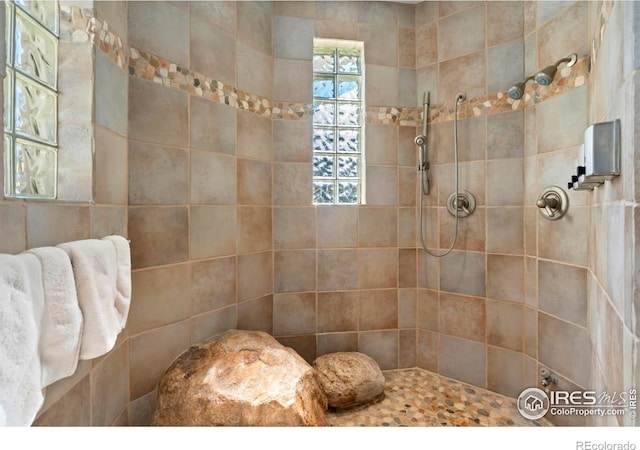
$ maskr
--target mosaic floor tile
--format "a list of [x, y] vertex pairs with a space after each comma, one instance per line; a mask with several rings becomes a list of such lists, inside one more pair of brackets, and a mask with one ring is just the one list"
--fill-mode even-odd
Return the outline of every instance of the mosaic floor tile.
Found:
[[467, 426], [552, 426], [547, 420], [531, 421], [523, 418], [517, 410], [515, 400], [498, 394], [437, 375], [421, 369], [384, 371], [386, 381], [384, 399], [376, 403], [345, 411], [331, 411], [327, 416], [327, 425], [337, 427], [377, 426], [388, 427], [405, 426], [409, 427], [444, 426], [448, 427]]

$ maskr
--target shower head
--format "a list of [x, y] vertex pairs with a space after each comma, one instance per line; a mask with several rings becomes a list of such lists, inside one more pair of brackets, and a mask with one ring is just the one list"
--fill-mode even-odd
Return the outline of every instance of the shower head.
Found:
[[524, 90], [526, 82], [534, 78], [533, 76], [529, 76], [524, 80], [520, 82], [515, 84], [508, 90], [508, 94], [511, 99], [517, 100], [521, 98], [524, 92]]
[[419, 135], [415, 137], [414, 141], [417, 146], [424, 146], [426, 143], [427, 142], [426, 137], [425, 135]]
[[535, 79], [536, 83], [543, 86], [547, 86], [552, 83], [554, 78], [557, 71], [557, 67], [563, 62], [567, 63], [567, 67], [573, 66], [577, 61], [577, 54], [573, 53], [567, 57], [559, 60], [554, 64], [546, 67], [542, 70], [535, 74]]

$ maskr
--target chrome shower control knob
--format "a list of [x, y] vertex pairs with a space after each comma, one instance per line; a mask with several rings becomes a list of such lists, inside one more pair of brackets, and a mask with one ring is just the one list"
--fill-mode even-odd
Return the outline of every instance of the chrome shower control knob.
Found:
[[568, 195], [559, 187], [555, 186], [551, 186], [544, 189], [540, 195], [539, 199], [536, 201], [536, 205], [545, 219], [552, 220], [557, 220], [564, 216], [568, 209], [569, 204]]

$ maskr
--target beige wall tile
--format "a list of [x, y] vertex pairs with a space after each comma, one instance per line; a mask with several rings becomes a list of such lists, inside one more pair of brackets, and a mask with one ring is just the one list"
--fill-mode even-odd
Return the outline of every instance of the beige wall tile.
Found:
[[291, 249], [316, 248], [316, 209], [312, 207], [278, 207], [273, 209], [274, 249]]
[[358, 3], [350, 1], [346, 2], [328, 1], [316, 1], [316, 18], [320, 19], [324, 19], [341, 22], [358, 22]]
[[0, 252], [15, 254], [20, 252], [26, 250], [26, 207], [21, 204], [0, 204], [0, 234], [4, 237], [0, 243]]
[[359, 208], [358, 231], [358, 247], [395, 247], [397, 239], [397, 212], [396, 208]]
[[[492, 114], [487, 116], [487, 159], [515, 158], [519, 158], [523, 156], [524, 141], [524, 115], [523, 111], [516, 111], [500, 114]], [[502, 90], [508, 89], [508, 85], [507, 87]]]
[[191, 17], [203, 20], [218, 26], [231, 34], [234, 34], [236, 30], [236, 20], [237, 16], [236, 11], [236, 2], [230, 1], [222, 1], [218, 2], [193, 2], [190, 6]]
[[469, 8], [464, 11], [440, 20], [438, 27], [438, 57], [440, 61], [448, 60], [466, 54], [483, 49], [485, 45], [485, 8], [483, 4], [474, 8]]
[[[331, 20], [315, 20], [315, 27], [316, 37], [323, 38], [353, 40], [357, 40], [357, 35], [358, 31], [357, 26], [344, 26], [345, 23]], [[334, 1], [326, 3], [340, 3]]]
[[438, 331], [439, 329], [438, 325], [439, 319], [439, 295], [438, 291], [422, 289], [418, 289], [417, 318], [417, 327], [423, 329], [433, 331]]
[[[485, 234], [491, 233], [491, 228], [489, 225], [489, 232], [485, 233], [486, 214], [487, 208], [477, 206], [472, 215], [458, 219], [458, 235], [454, 248], [459, 250], [480, 251], [485, 251]], [[445, 207], [438, 208], [440, 216], [439, 224], [440, 228], [439, 236], [440, 240], [440, 248], [447, 250], [453, 242], [455, 231], [455, 218]]]
[[587, 208], [577, 206], [573, 206], [562, 220], [550, 221], [543, 218], [538, 213], [538, 235], [545, 238], [538, 241], [539, 255], [542, 258], [583, 266], [587, 265], [587, 246], [583, 244], [586, 242], [587, 224]]
[[523, 187], [523, 161], [521, 158], [487, 161], [487, 206], [518, 206], [522, 205], [524, 192]]
[[[583, 143], [585, 130], [587, 126], [587, 86], [574, 89], [543, 102], [536, 107], [537, 125], [538, 153], [578, 146]], [[557, 59], [566, 57], [567, 55], [557, 56]], [[553, 64], [555, 60], [548, 63]]]
[[288, 1], [286, 2], [274, 2], [273, 7], [273, 14], [280, 16], [315, 18], [316, 7], [315, 2], [299, 1]]
[[312, 152], [310, 144], [312, 141], [312, 127], [311, 122], [307, 121], [277, 120], [273, 120], [273, 142], [274, 160], [281, 162], [289, 162], [310, 163], [312, 159]]
[[[538, 313], [538, 340], [539, 361], [582, 386], [587, 386], [589, 378], [589, 359], [584, 357], [589, 353], [588, 335], [586, 329], [552, 317], [542, 313]], [[564, 345], [567, 342], [571, 342], [571, 346]]]
[[129, 84], [129, 97], [128, 101], [129, 109], [129, 137], [132, 139], [158, 143], [164, 145], [183, 147], [187, 145], [189, 129], [188, 122], [188, 93], [167, 88], [161, 85], [134, 77], [130, 77]]
[[522, 305], [515, 304], [508, 302], [498, 302], [487, 300], [486, 306], [487, 316], [487, 343], [520, 352], [522, 352], [523, 348], [524, 308]]
[[523, 65], [524, 55], [524, 42], [522, 39], [514, 41], [496, 46], [487, 50], [487, 89], [488, 93], [507, 91], [509, 87], [525, 78]]
[[129, 400], [128, 381], [129, 364], [128, 357], [128, 346], [126, 342], [119, 346], [95, 366], [90, 378], [91, 386], [91, 390], [92, 426], [109, 426], [116, 420], [122, 411], [126, 409]]
[[[227, 105], [192, 96], [190, 99], [190, 144], [192, 148], [229, 154], [235, 154], [236, 138], [236, 113], [235, 109]], [[210, 126], [213, 122], [217, 126]], [[198, 2], [201, 3], [214, 3], [212, 2]]]
[[504, 207], [502, 208], [487, 208], [487, 251], [491, 252], [500, 253], [515, 254], [520, 255], [524, 253], [523, 232], [523, 208], [519, 207]]
[[237, 173], [236, 177], [237, 185], [237, 202], [240, 204], [257, 205], [271, 205], [272, 201], [272, 165], [269, 163], [238, 158], [236, 162]]
[[278, 336], [289, 335], [293, 335], [312, 334], [316, 332], [316, 292], [309, 292], [307, 293], [296, 293], [274, 294], [273, 303], [273, 333]]
[[126, 139], [99, 126], [95, 126], [94, 131], [95, 145], [94, 143], [95, 159], [95, 169], [94, 173], [95, 181], [95, 201], [98, 203], [127, 204], [127, 199], [128, 183], [127, 174], [129, 170], [128, 163], [128, 148]]
[[485, 387], [486, 380], [485, 371], [486, 362], [485, 347], [483, 344], [452, 337], [441, 335], [439, 349], [439, 374], [480, 387]]
[[214, 153], [195, 151], [191, 150], [191, 177], [190, 181], [191, 191], [191, 203], [210, 204], [229, 204], [236, 203], [236, 158], [230, 155], [223, 155]]
[[237, 20], [237, 40], [254, 48], [266, 54], [272, 54], [272, 30], [271, 5], [267, 4], [261, 5], [261, 1], [236, 2]]
[[523, 286], [524, 278], [524, 258], [519, 256], [512, 256], [489, 254], [487, 257], [487, 288], [486, 297], [498, 300], [504, 300], [522, 303], [524, 300]]
[[416, 362], [418, 367], [434, 372], [438, 372], [439, 360], [439, 334], [419, 329], [417, 331], [416, 354]]
[[484, 253], [453, 251], [440, 262], [441, 266], [440, 275], [440, 286], [443, 291], [481, 297], [485, 296], [485, 257]]
[[188, 166], [189, 156], [188, 152], [180, 149], [164, 147], [135, 142], [130, 142], [129, 147], [129, 204], [187, 204], [189, 195], [188, 186], [189, 170]]
[[424, 251], [418, 251], [418, 288], [439, 289], [440, 287], [440, 259], [429, 255]]
[[524, 350], [525, 353], [533, 358], [537, 358], [538, 354], [537, 317], [537, 311], [530, 308], [525, 308], [524, 325], [525, 325], [523, 338]]
[[108, 235], [116, 234], [126, 237], [127, 235], [127, 209], [126, 205], [121, 207], [91, 207], [91, 238], [101, 238]]
[[263, 297], [245, 302], [238, 305], [237, 311], [237, 328], [244, 330], [254, 330], [263, 331], [270, 334], [273, 334], [273, 295], [268, 295]]
[[94, 102], [96, 124], [100, 125], [117, 133], [123, 136], [127, 135], [128, 128], [127, 123], [127, 97], [128, 77], [126, 72], [121, 69], [103, 52], [95, 52], [95, 88], [94, 92], [95, 98]]
[[485, 302], [483, 298], [468, 297], [445, 293], [441, 293], [439, 302], [439, 332], [480, 342], [484, 342], [485, 338]]
[[237, 208], [238, 227], [237, 232], [237, 252], [242, 253], [270, 250], [272, 247], [272, 209], [269, 207], [261, 207], [248, 206]]
[[438, 62], [438, 31], [437, 22], [433, 21], [434, 22], [418, 22], [415, 30], [416, 42], [415, 53], [416, 67], [423, 67], [433, 63]]
[[232, 85], [236, 85], [236, 43], [234, 38], [216, 26], [211, 26], [211, 24], [200, 20], [192, 15], [189, 31], [190, 33], [191, 69], [194, 70], [223, 83]]
[[[473, 161], [485, 161], [486, 146], [485, 137], [487, 136], [486, 127], [486, 117], [475, 117], [473, 118], [459, 120], [457, 133], [458, 143], [458, 157], [460, 162]], [[438, 124], [438, 146], [436, 147], [434, 163], [453, 163], [455, 154], [454, 147], [453, 121], [449, 121]], [[449, 103], [453, 103], [453, 98], [446, 97], [442, 100]]]
[[[586, 36], [588, 24], [588, 2], [575, 2], [571, 7], [566, 9], [561, 15], [557, 15], [551, 20], [538, 28], [538, 66], [542, 68], [555, 63], [558, 60], [565, 57], [574, 52], [581, 56], [589, 54], [589, 45], [590, 37]], [[539, 6], [539, 12], [542, 11]]]
[[244, 156], [248, 158], [271, 162], [273, 153], [272, 144], [273, 137], [271, 120], [248, 111], [237, 110], [237, 143], [236, 152], [238, 156]]
[[237, 61], [237, 87], [244, 90], [270, 99], [275, 98], [273, 94], [273, 82], [279, 78], [274, 78], [274, 64], [272, 56], [250, 47], [241, 43], [237, 43], [237, 51], [236, 55]]
[[410, 28], [398, 28], [398, 37], [399, 67], [405, 67], [412, 68], [416, 67], [416, 33], [413, 27], [413, 22]]
[[[26, 226], [27, 248], [55, 245], [65, 242], [89, 238], [90, 233], [90, 208], [83, 206], [63, 206], [50, 203], [27, 203]], [[11, 226], [19, 236], [18, 224], [16, 223]], [[55, 227], [46, 227], [42, 224], [56, 224]]]
[[516, 399], [525, 387], [523, 380], [523, 365], [522, 356], [520, 353], [489, 346], [487, 350], [487, 388], [493, 391]]
[[138, 334], [188, 317], [192, 313], [191, 278], [189, 263], [156, 268], [148, 270], [132, 272], [132, 300], [128, 320], [128, 327], [131, 334]]
[[236, 257], [228, 257], [211, 260], [194, 262], [191, 265], [190, 283], [192, 302], [192, 307], [191, 314], [198, 314], [232, 305], [236, 303], [236, 291], [237, 282], [236, 269]]
[[282, 336], [277, 338], [281, 344], [294, 350], [310, 364], [317, 358], [316, 343], [316, 336], [312, 333], [307, 335], [291, 336]]
[[486, 30], [487, 36], [487, 46], [490, 47], [522, 37], [524, 30], [524, 13], [522, 1], [493, 1], [487, 3], [487, 26]]
[[331, 206], [317, 207], [317, 224], [318, 248], [335, 248], [356, 247], [358, 244], [358, 208], [354, 208], [350, 206]]
[[390, 330], [388, 331], [371, 331], [359, 333], [358, 351], [366, 354], [376, 360], [381, 370], [397, 369], [398, 365], [398, 330]]
[[[189, 36], [189, 21], [188, 12], [179, 9], [166, 2], [131, 2], [128, 6], [129, 27], [128, 34], [130, 44], [141, 50], [149, 52], [181, 65], [188, 66], [189, 54], [184, 50], [188, 48]], [[166, 30], [173, 30], [168, 34]]]
[[91, 398], [89, 376], [86, 376], [57, 402], [37, 417], [32, 426], [91, 426], [90, 420], [91, 414], [90, 410]]
[[398, 208], [398, 235], [397, 240], [398, 247], [416, 247], [416, 212], [414, 208]]
[[365, 91], [367, 106], [389, 106], [398, 104], [398, 92], [395, 88], [398, 84], [399, 79], [397, 66], [395, 68], [395, 58], [392, 65], [374, 65], [366, 55], [367, 61], [365, 72]]
[[371, 164], [380, 165], [394, 165], [397, 163], [398, 147], [398, 127], [381, 125], [367, 125], [365, 130], [367, 146], [366, 150], [367, 162]]
[[[418, 172], [415, 168], [402, 167], [398, 167], [398, 206], [416, 206], [417, 202], [417, 191], [420, 180], [420, 176]], [[432, 183], [429, 187], [433, 187]]]
[[397, 290], [393, 289], [389, 290], [365, 291], [360, 291], [359, 296], [359, 331], [397, 328], [398, 305], [397, 296]]
[[288, 251], [276, 251], [274, 255], [274, 291], [279, 293], [283, 292], [312, 291], [316, 289], [316, 252], [313, 250], [292, 250]]
[[417, 287], [417, 254], [415, 249], [398, 249], [398, 285], [402, 288], [413, 288]]
[[398, 328], [415, 328], [417, 321], [417, 304], [418, 290], [413, 288], [398, 289]]
[[398, 180], [396, 167], [388, 166], [372, 166], [368, 165], [366, 169], [367, 173], [366, 189], [367, 197], [367, 204], [372, 205], [397, 205]]
[[[273, 98], [277, 101], [300, 102], [311, 103], [313, 94], [311, 80], [313, 79], [312, 72], [313, 69], [310, 57], [306, 60], [274, 58], [274, 75]], [[295, 73], [295, 77], [290, 76]], [[309, 49], [313, 48], [310, 44]]]
[[317, 295], [317, 325], [319, 333], [355, 331], [358, 326], [358, 291], [347, 291], [345, 292], [319, 292]]
[[274, 205], [290, 205], [307, 206], [311, 205], [312, 199], [312, 172], [308, 164], [274, 164], [274, 175], [273, 198]]
[[390, 27], [384, 24], [368, 24], [358, 24], [358, 40], [364, 41], [365, 49], [365, 56], [367, 64], [371, 64], [393, 66], [397, 66], [398, 40], [396, 27]]
[[486, 94], [486, 62], [483, 50], [475, 53], [459, 57], [442, 62], [439, 65], [438, 103], [446, 102], [452, 106], [458, 92], [465, 92], [468, 99]]
[[417, 333], [415, 329], [411, 329], [409, 330], [399, 330], [399, 345], [398, 368], [416, 368], [416, 361]]
[[360, 249], [358, 252], [358, 289], [377, 289], [397, 287], [397, 249]]
[[587, 326], [587, 269], [541, 260], [538, 263], [538, 289], [540, 310], [582, 326]]
[[337, 333], [319, 334], [317, 337], [317, 355], [320, 356], [324, 354], [336, 352], [358, 351], [358, 333], [354, 332], [350, 333]]
[[312, 60], [314, 29], [314, 21], [309, 19], [288, 17], [275, 16], [273, 19], [273, 55], [277, 58], [303, 59]]
[[318, 260], [317, 275], [317, 291], [333, 291], [357, 289], [357, 252], [354, 248], [353, 250], [319, 250], [317, 256]]
[[529, 306], [536, 308], [538, 307], [538, 260], [530, 257], [525, 257], [524, 290], [525, 303]]
[[234, 254], [236, 250], [236, 218], [235, 207], [231, 206], [192, 206], [190, 220], [190, 245], [191, 259], [198, 259], [216, 256], [221, 256]]
[[268, 294], [273, 293], [273, 257], [272, 252], [265, 252], [261, 253], [255, 253], [242, 255], [238, 256], [238, 276], [237, 280], [238, 300], [243, 301]]
[[438, 3], [439, 11], [439, 17], [443, 17], [463, 11], [477, 5], [477, 3], [473, 1], [463, 1], [453, 0], [451, 1], [442, 1]]
[[136, 399], [154, 390], [156, 384], [170, 363], [189, 346], [190, 340], [189, 321], [181, 321], [143, 334], [132, 337], [129, 341], [130, 380], [130, 399]]
[[185, 261], [189, 258], [188, 225], [188, 209], [184, 207], [130, 207], [129, 212], [129, 228], [128, 232], [131, 243], [132, 268], [141, 268]]
[[130, 426], [149, 426], [151, 422], [154, 407], [155, 397], [155, 392], [153, 391], [130, 402], [129, 411], [129, 422]]
[[236, 305], [228, 307], [207, 313], [191, 317], [191, 341], [192, 345], [206, 340], [223, 331], [236, 328]]

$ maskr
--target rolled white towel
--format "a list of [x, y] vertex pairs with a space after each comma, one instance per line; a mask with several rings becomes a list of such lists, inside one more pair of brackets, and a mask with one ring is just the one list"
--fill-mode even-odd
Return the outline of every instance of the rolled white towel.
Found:
[[116, 284], [117, 294], [115, 301], [115, 308], [117, 312], [117, 316], [121, 329], [125, 327], [129, 312], [132, 292], [131, 269], [131, 257], [129, 241], [124, 237], [117, 235], [111, 235], [103, 238], [114, 245], [116, 251], [117, 273], [117, 280]]
[[42, 321], [39, 348], [42, 367], [42, 388], [47, 386], [74, 373], [77, 367], [79, 356], [83, 323], [83, 317], [79, 305], [71, 262], [68, 255], [64, 250], [54, 247], [41, 247], [26, 251], [38, 257], [42, 267], [42, 277], [44, 289], [44, 309]]

